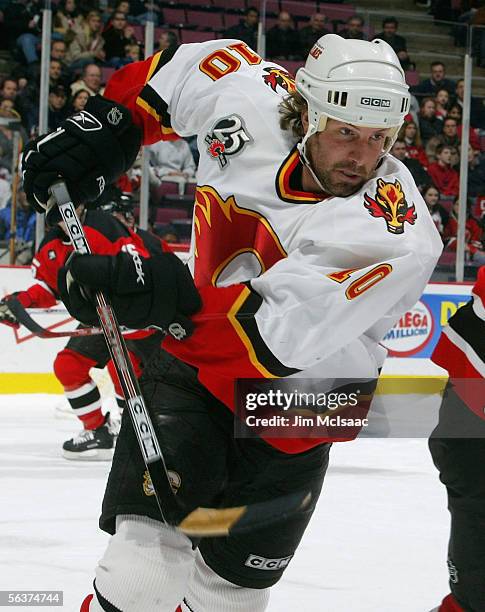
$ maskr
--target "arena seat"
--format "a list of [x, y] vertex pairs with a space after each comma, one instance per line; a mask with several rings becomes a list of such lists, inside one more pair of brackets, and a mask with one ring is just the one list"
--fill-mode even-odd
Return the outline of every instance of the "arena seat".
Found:
[[187, 22], [192, 25], [196, 25], [198, 29], [205, 29], [217, 31], [223, 30], [224, 26], [222, 14], [218, 12], [208, 12], [187, 10]]
[[155, 219], [156, 223], [165, 224], [170, 223], [175, 220], [182, 219], [187, 220], [187, 214], [186, 210], [182, 209], [162, 207], [156, 208]]
[[212, 31], [199, 31], [195, 30], [181, 29], [180, 32], [180, 39], [181, 43], [194, 43], [205, 42], [216, 38], [216, 33]]
[[182, 27], [187, 24], [187, 19], [186, 14], [184, 9], [164, 8], [163, 11], [163, 19], [165, 24], [171, 26], [178, 27]]

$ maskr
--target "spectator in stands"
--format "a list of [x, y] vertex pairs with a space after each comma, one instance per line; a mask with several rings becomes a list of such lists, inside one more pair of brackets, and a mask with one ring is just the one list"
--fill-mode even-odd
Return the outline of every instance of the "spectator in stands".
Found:
[[412, 175], [415, 182], [419, 189], [432, 181], [429, 175], [417, 159], [408, 156], [406, 150], [406, 144], [403, 140], [398, 138], [391, 149], [391, 155], [403, 163]]
[[18, 92], [18, 85], [17, 80], [12, 78], [6, 77], [3, 81], [0, 87], [0, 99], [7, 99], [11, 100], [15, 102]]
[[436, 110], [434, 99], [430, 97], [426, 97], [421, 100], [419, 115], [418, 113], [420, 135], [425, 146], [429, 139], [433, 136], [439, 135], [442, 130], [442, 122], [435, 116], [435, 108]]
[[163, 51], [167, 49], [176, 49], [179, 45], [178, 37], [176, 33], [170, 30], [166, 30], [161, 32], [158, 44], [159, 44], [158, 49], [159, 51]]
[[51, 45], [51, 59], [59, 60], [61, 64], [65, 65], [66, 54], [67, 52], [67, 48], [66, 44], [64, 40], [52, 40]]
[[150, 163], [150, 185], [156, 189], [163, 181], [174, 182], [179, 185], [179, 193], [184, 194], [186, 181], [194, 181], [196, 166], [189, 145], [185, 140], [181, 139], [170, 141], [160, 141], [154, 144], [149, 147]]
[[[471, 96], [470, 119], [470, 124], [472, 127], [481, 128], [485, 123], [485, 108], [483, 99]], [[464, 79], [457, 80], [455, 91], [455, 104], [459, 106], [461, 114], [458, 122], [461, 123], [461, 118], [463, 106], [464, 88]]]
[[[20, 265], [26, 265], [32, 261], [33, 253], [33, 246], [35, 238], [35, 230], [36, 214], [27, 202], [26, 196], [24, 191], [20, 189], [17, 191], [16, 210], [16, 259], [15, 264]], [[11, 216], [11, 199], [5, 208], [0, 210], [0, 240], [10, 240]]]
[[[447, 116], [447, 118], [455, 120], [457, 127], [457, 134], [458, 142], [454, 145], [457, 146], [461, 143], [463, 125], [462, 127], [462, 107], [456, 103], [451, 106]], [[476, 128], [470, 126], [469, 133], [469, 141], [472, 146], [476, 149], [480, 149], [480, 143], [478, 134]]]
[[442, 238], [444, 234], [444, 229], [449, 221], [449, 214], [443, 206], [439, 203], [440, 197], [439, 190], [431, 183], [424, 186], [421, 191], [423, 198], [427, 206], [433, 220]]
[[417, 124], [412, 120], [408, 121], [405, 121], [399, 132], [398, 138], [405, 142], [407, 157], [410, 158], [417, 159], [426, 170], [429, 164], [421, 139], [421, 138]]
[[123, 12], [127, 17], [130, 13], [131, 9], [131, 5], [129, 0], [120, 0], [115, 6], [115, 11], [118, 12]]
[[73, 71], [95, 62], [103, 62], [105, 58], [104, 45], [104, 40], [101, 34], [102, 26], [101, 15], [96, 11], [90, 11], [87, 16], [83, 24], [82, 29], [76, 31], [75, 36], [69, 46], [67, 56], [67, 60], [70, 66]]
[[39, 22], [41, 21], [40, 6], [35, 2], [24, 0], [10, 0], [3, 9], [3, 16], [5, 27], [5, 31], [9, 39], [9, 47], [12, 49], [16, 47], [22, 54], [22, 60], [30, 65], [39, 63], [39, 57], [37, 48], [40, 42], [39, 33]]
[[[11, 176], [12, 168], [13, 146], [13, 133], [4, 126], [0, 126], [0, 168], [5, 169]], [[15, 111], [13, 108], [13, 104], [11, 100], [2, 100], [0, 103], [0, 117], [7, 117], [11, 118], [15, 116]]]
[[406, 149], [406, 143], [398, 138], [392, 147], [391, 154], [397, 159], [403, 163], [412, 175], [415, 182], [419, 189], [432, 181], [429, 175], [417, 159], [407, 156]]
[[91, 94], [85, 89], [78, 89], [72, 98], [70, 104], [70, 110], [71, 114], [79, 111], [84, 110], [86, 104]]
[[404, 70], [414, 69], [414, 64], [411, 63], [407, 50], [407, 46], [406, 39], [397, 33], [398, 27], [398, 20], [394, 17], [386, 17], [382, 22], [382, 32], [376, 34], [374, 38], [383, 40], [391, 46], [397, 55]]
[[55, 60], [56, 61], [60, 62], [61, 68], [61, 81], [64, 86], [68, 88], [72, 80], [72, 76], [66, 61], [65, 60], [67, 52], [67, 48], [65, 42], [61, 40], [54, 40], [51, 44], [51, 61]]
[[417, 96], [435, 96], [440, 89], [445, 89], [452, 95], [455, 91], [455, 83], [451, 80], [446, 78], [444, 62], [439, 61], [431, 62], [431, 73], [429, 78], [424, 80], [417, 85], [411, 88], [411, 91]]
[[131, 44], [126, 47], [126, 58], [128, 61], [128, 63], [139, 61], [142, 59], [140, 46], [137, 44]]
[[[62, 37], [62, 41], [66, 44], [68, 47], [75, 37], [76, 32], [81, 31], [83, 26], [83, 18], [77, 9], [76, 0], [61, 0], [57, 6], [57, 9], [53, 18], [53, 31]], [[65, 60], [65, 56], [61, 59]]]
[[450, 96], [449, 92], [445, 89], [440, 89], [437, 93], [434, 99], [435, 103], [435, 114], [439, 119], [443, 120], [446, 118], [450, 104]]
[[51, 59], [49, 67], [49, 86], [52, 87], [59, 85], [66, 86], [68, 85], [64, 79], [62, 71], [62, 66], [61, 62], [57, 60]]
[[[483, 249], [483, 231], [478, 222], [471, 214], [471, 202], [468, 200], [467, 205], [465, 229], [465, 257], [467, 262], [473, 265], [481, 265], [485, 264], [485, 253]], [[456, 196], [449, 219], [444, 231], [444, 239], [446, 241], [446, 249], [456, 251], [457, 245], [458, 220], [459, 216], [459, 198]]]
[[459, 174], [460, 170], [460, 152], [459, 147], [451, 146], [450, 149], [451, 153], [450, 162], [451, 167]]
[[269, 58], [276, 60], [296, 60], [301, 58], [300, 44], [299, 39], [298, 32], [294, 29], [292, 17], [287, 11], [280, 11], [277, 22], [267, 33], [266, 38], [266, 51]]
[[3, 80], [3, 81], [0, 87], [0, 100], [12, 100], [14, 110], [21, 116], [23, 124], [25, 124], [25, 109], [23, 101], [21, 96], [19, 92], [18, 81], [15, 79], [8, 77]]
[[48, 126], [49, 130], [54, 130], [58, 128], [63, 120], [67, 118], [68, 114], [67, 107], [67, 97], [65, 88], [61, 85], [56, 85], [58, 86], [51, 87], [49, 91], [48, 104]]
[[103, 32], [105, 57], [107, 65], [115, 68], [119, 68], [126, 64], [132, 60], [126, 57], [126, 49], [128, 45], [136, 43], [133, 27], [127, 24], [127, 19], [125, 13], [119, 11], [114, 13], [111, 22], [111, 27]]
[[405, 165], [411, 173], [416, 184], [420, 188], [431, 182], [430, 177], [417, 159], [408, 157], [407, 155], [405, 142], [401, 139], [397, 139], [391, 149], [390, 153]]
[[366, 40], [367, 38], [363, 30], [364, 26], [364, 21], [362, 17], [355, 15], [347, 19], [346, 27], [339, 32], [340, 36], [344, 38], [349, 39]]
[[468, 196], [472, 197], [485, 196], [485, 160], [481, 159], [480, 151], [469, 145], [468, 150]]
[[78, 90], [83, 89], [88, 91], [90, 95], [102, 94], [104, 90], [102, 86], [102, 75], [100, 67], [95, 64], [88, 64], [84, 66], [81, 80], [76, 81], [71, 86], [71, 94], [74, 95]]
[[10, 116], [10, 112], [11, 113], [16, 110], [15, 109], [13, 100], [7, 99], [0, 99], [0, 116]]
[[250, 6], [245, 10], [243, 19], [237, 24], [226, 30], [225, 37], [230, 38], [235, 38], [241, 40], [254, 50], [257, 48], [257, 34], [259, 18], [259, 11], [255, 6]]
[[307, 57], [311, 49], [319, 38], [324, 35], [330, 33], [330, 30], [326, 28], [327, 20], [325, 15], [321, 13], [316, 13], [311, 16], [309, 25], [299, 30], [300, 46], [302, 57]]
[[441, 194], [445, 196], [457, 196], [459, 189], [459, 175], [451, 166], [451, 158], [452, 152], [450, 147], [446, 145], [439, 145], [436, 151], [437, 161], [430, 164], [428, 168], [428, 173]]
[[449, 117], [444, 120], [443, 123], [442, 134], [438, 138], [440, 139], [440, 143], [459, 148], [460, 140], [457, 128], [458, 124], [455, 118]]

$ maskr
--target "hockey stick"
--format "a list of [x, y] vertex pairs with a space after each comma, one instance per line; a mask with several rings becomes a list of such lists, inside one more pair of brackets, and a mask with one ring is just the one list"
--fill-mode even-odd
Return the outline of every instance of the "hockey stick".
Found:
[[14, 297], [12, 297], [5, 300], [10, 310], [20, 324], [22, 325], [34, 335], [40, 338], [46, 339], [66, 337], [74, 337], [98, 335], [103, 333], [102, 328], [87, 327], [74, 330], [57, 332], [45, 328], [35, 321], [21, 304], [19, 300]]
[[[36, 321], [32, 317], [15, 296], [5, 300], [10, 310], [15, 316], [18, 322], [22, 325], [34, 335], [40, 338], [46, 339], [66, 337], [83, 337], [103, 334], [103, 330], [99, 327], [85, 327], [73, 330], [69, 330], [58, 332], [52, 331], [42, 326]], [[48, 314], [52, 313], [57, 314], [70, 314], [65, 310], [59, 310], [39, 309], [39, 313]], [[129, 333], [134, 331], [123, 326], [119, 326], [122, 333]]]
[[[103, 293], [99, 291], [95, 293], [96, 308], [107, 344], [113, 359], [142, 455], [152, 483], [154, 493], [162, 518], [167, 524], [177, 527], [187, 534], [201, 536], [225, 536], [263, 527], [276, 521], [284, 520], [308, 506], [312, 498], [311, 493], [304, 491], [283, 496], [264, 502], [232, 508], [206, 508], [200, 507], [190, 512], [175, 495], [171, 486], [164, 458], [147, 409], [113, 310]], [[58, 206], [75, 251], [81, 254], [91, 254], [90, 248], [65, 184], [57, 181], [51, 188], [51, 193]]]

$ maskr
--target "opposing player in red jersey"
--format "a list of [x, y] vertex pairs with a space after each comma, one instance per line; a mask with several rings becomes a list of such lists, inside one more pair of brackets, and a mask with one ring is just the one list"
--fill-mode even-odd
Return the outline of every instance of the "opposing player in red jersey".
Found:
[[449, 377], [440, 412], [440, 421], [430, 439], [430, 449], [434, 462], [440, 473], [440, 480], [446, 486], [448, 497], [448, 506], [451, 516], [451, 533], [448, 552], [449, 581], [452, 592], [434, 612], [482, 612], [485, 608], [485, 279], [485, 265], [479, 271], [476, 283], [472, 292], [472, 300], [457, 310], [444, 329], [432, 356], [434, 362], [448, 371]]
[[[90, 374], [91, 368], [103, 368], [110, 365], [110, 355], [103, 335], [70, 338], [64, 349], [57, 354], [53, 366], [55, 375], [63, 387], [65, 395], [74, 413], [83, 424], [83, 430], [76, 436], [63, 444], [63, 455], [66, 459], [83, 460], [111, 460], [118, 427], [109, 414], [103, 415], [100, 390]], [[69, 239], [59, 223], [46, 234], [33, 260], [32, 270], [36, 283], [29, 288], [14, 294], [24, 308], [49, 308], [56, 304], [59, 298], [57, 282], [57, 276], [72, 251]], [[128, 248], [130, 253], [136, 252], [144, 256], [162, 251], [162, 245], [158, 239], [147, 234], [144, 241], [130, 230], [127, 223], [122, 223], [124, 208], [115, 203], [113, 212], [121, 217], [117, 219], [105, 212], [88, 210], [82, 212], [88, 235], [94, 252], [112, 254]], [[160, 344], [160, 334], [152, 332], [132, 332], [127, 337], [132, 362], [137, 376], [141, 374], [143, 360], [147, 360], [148, 354]], [[12, 325], [17, 323], [4, 298], [0, 303], [0, 321]], [[114, 383], [119, 407], [123, 407], [122, 393], [112, 367], [108, 367]]]

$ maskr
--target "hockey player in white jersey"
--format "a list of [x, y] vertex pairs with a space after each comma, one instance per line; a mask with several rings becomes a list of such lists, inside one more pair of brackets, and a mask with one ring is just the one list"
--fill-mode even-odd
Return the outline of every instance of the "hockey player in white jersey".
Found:
[[145, 370], [143, 389], [179, 497], [188, 507], [240, 505], [307, 488], [313, 492], [312, 506], [289, 520], [243, 535], [193, 541], [162, 522], [130, 423], [124, 418], [103, 505], [101, 527], [113, 535], [96, 571], [95, 596], [84, 601], [82, 612], [231, 612], [262, 612], [267, 606], [270, 591], [290, 562], [312, 514], [327, 467], [331, 438], [264, 436], [242, 440], [233, 436], [234, 386], [236, 379], [294, 377], [375, 380], [386, 354], [378, 342], [406, 310], [417, 302], [441, 252], [442, 243], [409, 171], [388, 153], [409, 108], [409, 93], [398, 58], [385, 42], [348, 41], [332, 34], [319, 39], [294, 81], [282, 68], [261, 58], [241, 41], [223, 40], [181, 46], [115, 72], [102, 97], [90, 98], [86, 110], [65, 121], [57, 132], [30, 143], [23, 154], [24, 186], [32, 204], [42, 211], [48, 199], [48, 187], [60, 175], [65, 179], [74, 201], [96, 197], [102, 185], [130, 166], [140, 143], [197, 134], [200, 152], [189, 276], [167, 256], [143, 261], [145, 285], [135, 284], [133, 263], [122, 257], [77, 256], [70, 264], [70, 276], [77, 282], [63, 283], [63, 299], [73, 315], [87, 323], [96, 322], [95, 310], [78, 285], [108, 290], [121, 323], [134, 327], [156, 325], [166, 330], [179, 312], [189, 318], [193, 328], [181, 342], [167, 336], [158, 360]]

